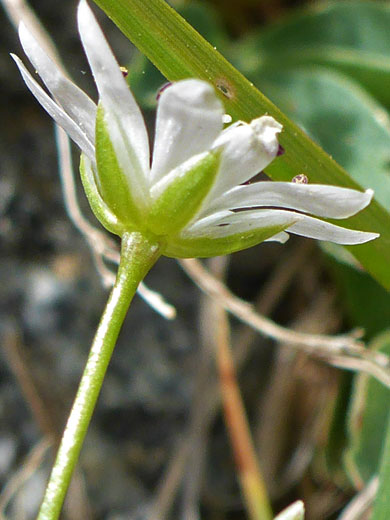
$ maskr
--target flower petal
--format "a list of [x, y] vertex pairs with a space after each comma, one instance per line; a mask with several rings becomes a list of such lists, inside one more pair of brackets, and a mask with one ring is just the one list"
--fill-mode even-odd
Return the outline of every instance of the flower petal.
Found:
[[70, 80], [65, 76], [61, 70], [52, 60], [41, 47], [22, 22], [19, 27], [19, 35], [21, 43], [26, 55], [57, 102], [64, 110], [86, 134], [91, 143], [94, 143], [95, 138], [94, 134], [96, 111], [96, 106], [92, 100], [79, 88]]
[[302, 218], [288, 229], [288, 232], [307, 237], [321, 240], [333, 242], [338, 244], [349, 245], [361, 244], [372, 240], [379, 237], [380, 235], [376, 233], [365, 232], [347, 229], [306, 215], [301, 215]]
[[138, 185], [138, 189], [146, 197], [146, 180], [149, 169], [149, 149], [148, 138], [143, 118], [139, 108], [125, 80], [118, 64], [91, 10], [85, 0], [81, 0], [78, 10], [78, 20], [80, 36], [93, 74], [98, 88], [101, 103], [104, 109], [105, 117], [114, 147], [117, 154], [119, 163], [124, 172], [127, 172], [132, 187]]
[[201, 219], [182, 231], [181, 235], [183, 238], [204, 237], [214, 238], [227, 237], [234, 234], [267, 227], [279, 226], [287, 228], [290, 232], [290, 226], [300, 221], [303, 215], [297, 213], [281, 210], [265, 209], [252, 211], [235, 213], [227, 211], [223, 211]]
[[86, 134], [69, 116], [60, 106], [56, 104], [53, 100], [32, 77], [25, 67], [20, 59], [17, 56], [10, 54], [16, 63], [27, 86], [39, 102], [52, 118], [68, 133], [71, 138], [94, 164], [95, 160], [95, 153], [94, 146], [88, 138]]
[[151, 183], [153, 184], [157, 182], [168, 173], [192, 156], [208, 150], [224, 126], [222, 120], [224, 112], [223, 105], [216, 95], [213, 87], [204, 81], [189, 79], [172, 84], [162, 92], [158, 103], [155, 140], [151, 174]]
[[185, 229], [181, 234], [183, 238], [202, 237], [226, 237], [234, 233], [245, 232], [249, 230], [267, 226], [280, 225], [284, 225], [287, 232], [320, 240], [324, 240], [346, 245], [360, 244], [378, 238], [378, 234], [347, 229], [300, 213], [296, 213], [292, 211], [271, 209], [257, 209], [255, 210], [243, 211], [236, 213], [225, 210], [219, 212], [201, 219]]
[[278, 242], [282, 244], [286, 243], [287, 242], [289, 238], [289, 234], [287, 232], [281, 231], [283, 232], [278, 233], [275, 235], [263, 241], [266, 242]]
[[248, 180], [261, 171], [275, 158], [278, 152], [279, 146], [277, 135], [283, 128], [276, 120], [269, 116], [263, 116], [249, 123], [233, 124], [220, 134], [213, 144], [213, 148], [223, 147], [220, 172], [217, 178], [208, 200], [207, 207], [211, 204], [213, 200], [233, 187], [243, 183]]
[[226, 209], [233, 209], [268, 206], [279, 207], [301, 211], [322, 217], [333, 218], [346, 218], [355, 214], [367, 206], [371, 201], [373, 194], [372, 190], [361, 192], [357, 190], [326, 185], [302, 184], [283, 182], [269, 182], [265, 181], [243, 186], [238, 186], [225, 193], [208, 208], [208, 213]]

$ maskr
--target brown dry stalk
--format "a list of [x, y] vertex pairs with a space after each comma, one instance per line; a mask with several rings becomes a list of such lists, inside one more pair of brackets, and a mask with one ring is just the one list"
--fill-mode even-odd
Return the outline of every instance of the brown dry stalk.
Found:
[[226, 425], [229, 432], [243, 495], [249, 516], [253, 520], [266, 520], [273, 517], [262, 475], [253, 443], [240, 391], [238, 386], [232, 353], [230, 345], [230, 331], [226, 311], [219, 306], [216, 310], [217, 320], [216, 327], [217, 365], [219, 373], [221, 393]]

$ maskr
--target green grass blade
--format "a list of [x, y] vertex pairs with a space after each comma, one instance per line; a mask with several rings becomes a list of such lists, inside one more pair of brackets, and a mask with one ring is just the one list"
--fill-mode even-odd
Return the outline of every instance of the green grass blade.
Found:
[[[233, 118], [248, 121], [264, 113], [270, 114], [283, 124], [284, 130], [280, 140], [287, 153], [267, 168], [267, 173], [272, 179], [289, 181], [298, 173], [306, 173], [312, 183], [323, 183], [355, 188], [362, 188], [341, 167], [294, 124], [209, 44], [194, 29], [163, 0], [94, 0], [99, 5], [130, 40], [155, 64], [168, 80], [173, 81], [189, 77], [195, 77], [209, 81], [217, 88], [228, 112]], [[390, 289], [390, 215], [383, 206], [374, 201], [369, 207], [360, 214], [348, 220], [347, 227], [381, 233], [381, 239], [349, 249], [361, 263], [385, 288]]]
[[390, 419], [388, 423], [385, 442], [382, 457], [381, 468], [379, 478], [379, 487], [371, 520], [388, 520], [390, 517], [390, 445]]

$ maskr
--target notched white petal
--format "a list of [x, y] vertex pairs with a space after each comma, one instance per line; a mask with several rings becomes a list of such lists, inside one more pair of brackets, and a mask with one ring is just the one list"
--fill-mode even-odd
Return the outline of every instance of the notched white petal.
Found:
[[204, 81], [190, 79], [177, 82], [165, 89], [160, 96], [157, 110], [155, 139], [151, 175], [151, 184], [156, 183], [165, 175], [192, 156], [203, 152], [210, 148], [215, 139], [221, 131], [223, 126], [223, 105], [216, 95], [213, 87]]
[[232, 188], [247, 181], [268, 166], [271, 161], [276, 157], [279, 147], [277, 135], [282, 129], [282, 126], [270, 116], [264, 116], [253, 121], [249, 124], [241, 122], [235, 123], [222, 132], [213, 144], [213, 148], [222, 148], [220, 172], [218, 176], [214, 187], [209, 197], [207, 206], [211, 205], [213, 200]]
[[57, 102], [64, 110], [85, 133], [92, 144], [94, 143], [94, 132], [96, 112], [96, 106], [92, 100], [78, 87], [69, 79], [63, 73], [42, 48], [22, 22], [19, 27], [19, 37], [25, 53], [48, 89]]
[[251, 121], [250, 125], [254, 132], [258, 140], [264, 148], [267, 153], [273, 157], [275, 157], [278, 151], [279, 147], [277, 136], [282, 130], [282, 125], [278, 122], [271, 116], [263, 116], [258, 118]]
[[371, 201], [373, 194], [372, 189], [364, 192], [346, 188], [324, 185], [287, 183], [283, 182], [271, 182], [265, 181], [243, 186], [237, 186], [225, 193], [208, 208], [208, 212], [214, 212], [218, 210], [270, 206], [296, 210], [327, 218], [347, 218], [355, 214], [367, 206]]
[[[78, 20], [80, 36], [93, 74], [96, 82], [102, 104], [108, 117], [106, 122], [110, 123], [110, 119], [116, 119], [115, 125], [123, 136], [118, 144], [113, 138], [113, 143], [116, 150], [121, 146], [125, 146], [131, 159], [130, 169], [137, 170], [139, 182], [142, 175], [145, 180], [149, 169], [149, 147], [148, 138], [143, 118], [139, 108], [125, 80], [118, 64], [92, 12], [85, 0], [81, 0], [78, 10]], [[123, 149], [119, 154], [124, 155]], [[121, 164], [124, 169], [127, 165]]]
[[77, 125], [61, 107], [56, 104], [53, 100], [33, 78], [27, 70], [20, 59], [16, 55], [10, 54], [16, 63], [23, 78], [28, 88], [51, 117], [68, 133], [71, 138], [94, 164], [95, 160], [95, 152], [94, 147], [83, 130]]
[[376, 233], [365, 232], [347, 229], [306, 215], [301, 215], [301, 220], [291, 226], [288, 230], [289, 233], [293, 233], [298, 235], [320, 240], [328, 241], [344, 245], [355, 245], [364, 243], [370, 241], [379, 237], [380, 235]]

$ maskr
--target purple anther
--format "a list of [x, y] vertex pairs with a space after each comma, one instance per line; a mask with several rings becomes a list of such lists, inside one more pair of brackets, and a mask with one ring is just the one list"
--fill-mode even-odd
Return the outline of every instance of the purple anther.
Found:
[[282, 156], [285, 152], [285, 150], [282, 145], [279, 144], [279, 147], [276, 155], [277, 157]]
[[126, 67], [122, 66], [120, 66], [120, 69], [124, 78], [128, 78], [127, 77], [129, 73], [128, 69]]
[[172, 82], [167, 82], [159, 89], [156, 96], [156, 100], [158, 101], [163, 91], [170, 87], [172, 84]]

